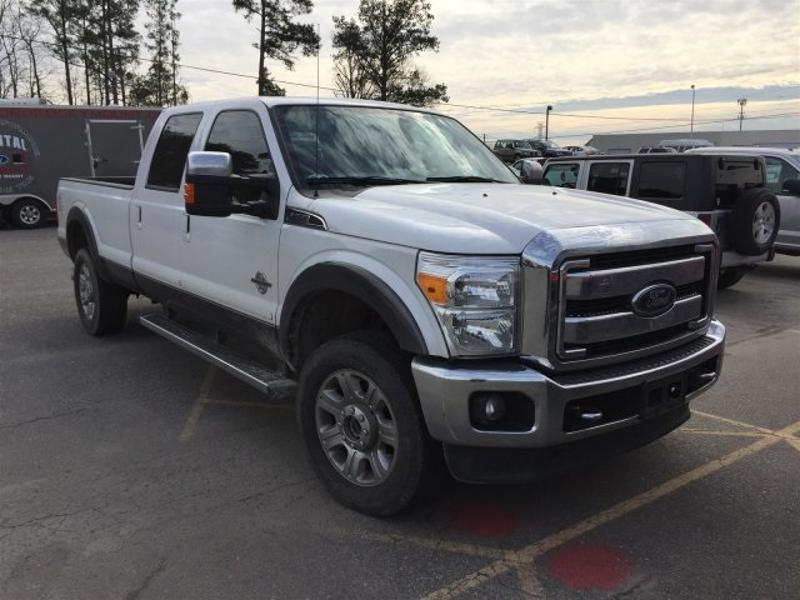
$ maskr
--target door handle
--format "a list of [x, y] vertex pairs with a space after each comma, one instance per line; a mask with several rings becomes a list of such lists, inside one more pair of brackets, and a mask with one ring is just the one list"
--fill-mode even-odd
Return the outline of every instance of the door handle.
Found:
[[191, 241], [190, 240], [191, 227], [191, 223], [190, 221], [191, 217], [189, 214], [185, 214], [185, 225], [184, 240], [187, 242]]
[[142, 207], [141, 205], [137, 205], [137, 228], [140, 229], [142, 228]]

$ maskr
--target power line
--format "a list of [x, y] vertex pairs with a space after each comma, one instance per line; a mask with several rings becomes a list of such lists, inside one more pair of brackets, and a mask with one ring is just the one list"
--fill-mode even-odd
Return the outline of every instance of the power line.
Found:
[[[589, 119], [606, 120], [664, 122], [671, 121], [680, 122], [680, 125], [652, 127], [608, 133], [623, 133], [673, 128], [686, 126], [686, 119], [673, 117], [639, 117], [616, 115], [573, 113], [565, 113], [550, 111], [552, 116]], [[436, 102], [437, 106], [475, 110], [543, 116], [546, 112], [520, 108], [506, 108], [495, 106], [489, 106]], [[256, 80], [253, 75], [183, 63], [175, 63], [179, 68], [216, 74]], [[337, 88], [308, 83], [285, 80], [273, 79], [276, 83], [301, 87], [319, 89], [335, 92], [340, 92]], [[697, 124], [704, 124], [726, 122], [731, 119], [723, 120], [696, 120]], [[52, 48], [54, 44], [34, 39], [35, 43]], [[69, 62], [70, 65], [80, 68], [86, 68], [85, 64]], [[19, 41], [26, 41], [16, 36], [9, 35], [5, 37]], [[153, 63], [153, 59], [138, 57], [140, 61]], [[784, 96], [779, 99], [796, 99], [793, 97], [788, 97]], [[793, 113], [787, 113], [779, 116], [793, 116]], [[771, 116], [750, 118], [776, 118]], [[764, 99], [759, 102], [767, 102], [771, 99]], [[577, 136], [594, 134], [573, 134]], [[562, 135], [557, 137], [571, 137]]]

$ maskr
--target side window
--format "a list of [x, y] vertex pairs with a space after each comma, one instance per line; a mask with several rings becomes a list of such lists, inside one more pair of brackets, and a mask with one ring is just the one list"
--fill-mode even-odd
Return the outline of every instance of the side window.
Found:
[[556, 163], [548, 166], [544, 174], [544, 179], [547, 184], [558, 187], [572, 188], [573, 190], [576, 187], [579, 170], [579, 165], [576, 163]]
[[630, 169], [630, 163], [599, 162], [591, 164], [589, 172], [589, 180], [586, 190], [604, 193], [624, 196], [627, 191], [627, 186]]
[[232, 158], [233, 173], [242, 176], [261, 176], [273, 174], [273, 166], [266, 141], [261, 121], [253, 111], [227, 111], [221, 113], [216, 117], [204, 149], [211, 151], [228, 152]]
[[683, 197], [685, 191], [686, 171], [686, 164], [681, 162], [643, 162], [640, 169], [638, 193], [637, 198], [648, 199], [678, 199]]
[[800, 173], [790, 165], [780, 159], [769, 157], [765, 157], [766, 167], [766, 186], [772, 192], [777, 194], [783, 189], [783, 185], [786, 180], [800, 178]]
[[171, 191], [179, 190], [188, 153], [194, 136], [202, 117], [201, 113], [173, 115], [167, 121], [161, 133], [152, 158], [146, 186]]

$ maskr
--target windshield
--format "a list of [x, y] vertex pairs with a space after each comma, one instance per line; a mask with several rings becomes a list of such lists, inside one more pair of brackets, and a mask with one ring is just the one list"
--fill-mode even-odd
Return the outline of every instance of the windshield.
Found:
[[491, 151], [458, 122], [450, 118], [418, 111], [350, 106], [300, 105], [276, 107], [278, 124], [287, 147], [288, 158], [302, 185], [329, 182], [335, 184], [387, 184], [446, 180], [497, 181], [507, 183], [518, 183], [515, 177]]

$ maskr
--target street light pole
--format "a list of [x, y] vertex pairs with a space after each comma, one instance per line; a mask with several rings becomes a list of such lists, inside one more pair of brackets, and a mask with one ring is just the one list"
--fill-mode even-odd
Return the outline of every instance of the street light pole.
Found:
[[741, 133], [744, 117], [744, 107], [747, 102], [747, 98], [738, 98], [737, 102], [739, 105], [739, 117], [738, 115], [739, 123], [739, 130]]
[[690, 127], [690, 133], [694, 134], [693, 133], [693, 127], [695, 111], [695, 85], [693, 84], [691, 85], [692, 95], [691, 120]]
[[546, 108], [546, 113], [545, 134], [545, 140], [549, 139], [549, 114], [553, 107], [549, 104]]

